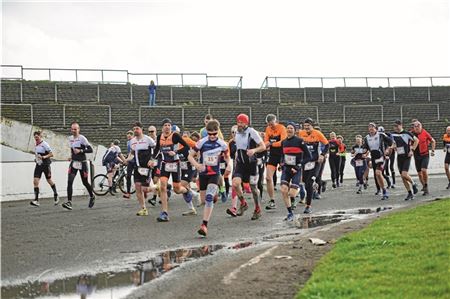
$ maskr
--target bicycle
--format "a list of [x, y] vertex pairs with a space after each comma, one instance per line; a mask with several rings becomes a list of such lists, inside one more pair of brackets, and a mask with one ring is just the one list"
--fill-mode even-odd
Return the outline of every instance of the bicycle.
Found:
[[[93, 192], [97, 195], [101, 196], [106, 195], [109, 191], [109, 185], [107, 176], [104, 174], [99, 174], [94, 176], [92, 185], [93, 189]], [[116, 171], [113, 177], [113, 190], [119, 187], [122, 193], [127, 193], [126, 186], [127, 167], [121, 164]], [[132, 173], [131, 178], [131, 183], [130, 194], [135, 193], [134, 182], [134, 176]]]

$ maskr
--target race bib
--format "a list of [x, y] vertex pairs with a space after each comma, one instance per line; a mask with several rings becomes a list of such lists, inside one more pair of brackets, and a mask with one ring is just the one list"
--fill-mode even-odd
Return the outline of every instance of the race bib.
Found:
[[181, 170], [188, 170], [188, 162], [184, 161], [182, 161], [181, 160], [180, 165]]
[[285, 163], [288, 165], [296, 165], [296, 156], [292, 155], [289, 155], [285, 154], [284, 159], [285, 159]]
[[397, 152], [400, 156], [401, 155], [405, 154], [405, 148], [403, 147], [397, 147]]
[[178, 171], [178, 167], [177, 163], [165, 163], [165, 171], [170, 172], [176, 172]]
[[80, 161], [73, 161], [72, 166], [75, 170], [76, 169], [81, 170], [82, 168], [82, 162]]
[[142, 167], [138, 167], [138, 173], [143, 176], [148, 176], [149, 172], [149, 169], [147, 168]]
[[360, 167], [364, 165], [364, 160], [355, 160], [355, 165], [356, 167]]
[[224, 163], [220, 163], [220, 169], [224, 170], [225, 168], [226, 170], [226, 163], [222, 162]]
[[38, 165], [42, 165], [43, 163], [43, 162], [42, 158], [38, 155], [36, 153], [35, 158], [35, 160], [37, 164]]
[[253, 176], [250, 176], [249, 181], [250, 184], [252, 185], [256, 185], [258, 182], [259, 176], [257, 175]]
[[259, 166], [263, 164], [262, 159], [263, 158], [257, 158], [257, 165]]
[[450, 153], [450, 147], [447, 147], [446, 152], [449, 153]]
[[376, 164], [381, 163], [385, 162], [384, 161], [383, 157], [379, 158], [374, 160], [374, 161]]
[[217, 166], [219, 161], [219, 156], [217, 155], [205, 155], [205, 153], [203, 157], [204, 163], [204, 164], [208, 166]]
[[310, 170], [314, 169], [315, 165], [315, 162], [308, 162], [309, 163], [306, 163], [304, 168], [306, 169], [304, 170]]

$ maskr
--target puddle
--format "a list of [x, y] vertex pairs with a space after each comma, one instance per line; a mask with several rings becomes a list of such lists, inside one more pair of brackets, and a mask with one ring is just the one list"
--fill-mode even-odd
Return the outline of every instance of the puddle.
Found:
[[207, 245], [199, 247], [175, 250], [162, 252], [155, 257], [149, 260], [137, 263], [134, 268], [116, 272], [109, 272], [99, 273], [95, 275], [84, 275], [48, 281], [38, 281], [30, 282], [18, 285], [14, 285], [1, 288], [1, 298], [94, 298], [121, 298], [127, 295], [143, 284], [148, 282], [178, 267], [183, 263], [210, 255], [219, 250], [225, 248], [236, 250], [248, 247], [254, 245], [254, 242], [243, 242], [227, 247], [224, 245]]
[[303, 229], [313, 228], [327, 225], [339, 222], [350, 218], [350, 216], [338, 214], [339, 215], [330, 215], [312, 216], [300, 217], [296, 223], [296, 227]]

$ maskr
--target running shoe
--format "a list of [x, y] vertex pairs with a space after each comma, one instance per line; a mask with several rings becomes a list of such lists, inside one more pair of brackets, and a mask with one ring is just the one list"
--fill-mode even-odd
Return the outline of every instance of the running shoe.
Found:
[[423, 194], [421, 195], [425, 196], [430, 194], [429, 193], [428, 187], [424, 187], [426, 188], [423, 188]]
[[366, 184], [365, 182], [363, 186], [365, 191], [366, 189], [367, 191], [368, 186], [367, 182]]
[[305, 189], [303, 185], [300, 186], [300, 190], [299, 194], [301, 199], [304, 199], [306, 195], [306, 193]]
[[414, 197], [412, 193], [408, 193], [407, 197], [404, 199], [406, 201], [415, 199], [414, 198]]
[[332, 186], [332, 188], [335, 189], [337, 187], [335, 183], [333, 181]]
[[359, 188], [356, 193], [357, 194], [362, 194], [362, 192], [361, 188]]
[[59, 204], [60, 200], [58, 195], [54, 195], [54, 204], [55, 206]]
[[125, 193], [123, 196], [123, 198], [128, 199], [130, 199], [131, 195], [130, 193]]
[[244, 213], [248, 208], [248, 204], [246, 203], [242, 205], [242, 203], [239, 208], [239, 213], [238, 211], [237, 216], [242, 216]]
[[388, 200], [389, 199], [389, 195], [386, 193], [385, 195], [384, 193], [381, 199], [382, 200]]
[[299, 203], [304, 204], [306, 203], [305, 199], [303, 198], [301, 199], [300, 199]]
[[418, 193], [418, 191], [417, 184], [413, 184], [412, 186], [413, 190], [413, 193], [414, 195]]
[[40, 205], [39, 201], [38, 200], [34, 200], [30, 202], [30, 205], [37, 207], [41, 206]]
[[321, 189], [322, 187], [321, 191], [323, 192], [326, 192], [326, 189], [327, 183], [328, 182], [324, 181], [322, 183]]
[[94, 206], [96, 197], [94, 196], [96, 195], [92, 195], [89, 200], [89, 202], [88, 207], [91, 208]]
[[138, 216], [148, 216], [149, 214], [147, 209], [146, 208], [142, 208], [135, 214]]
[[110, 187], [108, 191], [112, 196], [115, 196], [115, 194], [113, 190], [114, 189]]
[[379, 189], [378, 188], [374, 195], [380, 195], [381, 194], [381, 190]]
[[260, 218], [261, 216], [261, 210], [255, 210], [253, 213], [253, 214], [251, 218], [251, 220], [256, 220]]
[[268, 204], [265, 208], [267, 210], [272, 210], [276, 209], [275, 201], [272, 199], [271, 199]]
[[169, 220], [168, 214], [165, 212], [161, 212], [158, 218], [157, 219], [158, 222], [168, 222]]
[[296, 209], [296, 204], [297, 206], [296, 199], [294, 198], [292, 198], [290, 199], [291, 203], [291, 207], [292, 209]]
[[338, 181], [336, 184], [337, 189], [339, 186], [340, 188], [340, 183]]
[[303, 213], [305, 214], [309, 214], [313, 212], [312, 211], [311, 207], [306, 207]]
[[291, 222], [294, 220], [294, 214], [292, 213], [288, 213], [286, 219], [285, 217], [284, 221]]
[[396, 187], [395, 184], [392, 184], [390, 188], [393, 189], [397, 188]]
[[152, 205], [153, 206], [157, 205], [156, 204], [156, 195], [152, 197], [153, 198], [148, 199], [148, 203]]
[[237, 217], [237, 212], [236, 208], [228, 208], [226, 211], [227, 214], [232, 216], [233, 217]]
[[64, 203], [63, 202], [62, 207], [68, 210], [72, 210], [73, 208], [72, 209], [72, 205], [71, 201], [68, 201]]
[[203, 223], [200, 227], [200, 229], [196, 232], [200, 235], [206, 237], [207, 235], [207, 228]]
[[182, 213], [182, 216], [186, 216], [197, 215], [196, 209], [195, 208], [191, 208], [193, 209], [190, 209]]
[[315, 192], [314, 195], [314, 199], [318, 200], [321, 199], [321, 195], [319, 193]]

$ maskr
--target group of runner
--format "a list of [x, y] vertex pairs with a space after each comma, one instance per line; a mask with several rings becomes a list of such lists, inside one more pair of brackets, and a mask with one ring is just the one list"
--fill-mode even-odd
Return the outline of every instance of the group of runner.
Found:
[[[143, 125], [139, 122], [134, 123], [131, 130], [127, 132], [127, 156], [122, 155], [117, 141], [113, 142], [103, 157], [103, 163], [107, 170], [111, 195], [115, 192], [111, 181], [119, 162], [127, 165], [127, 192], [124, 197], [129, 198], [133, 175], [136, 194], [139, 204], [138, 216], [148, 216], [146, 202], [156, 206], [156, 198], [160, 199], [161, 208], [157, 222], [169, 222], [169, 209], [168, 200], [172, 192], [182, 195], [188, 207], [185, 216], [198, 214], [194, 205], [194, 198], [198, 198], [197, 206], [204, 205], [202, 222], [198, 230], [199, 235], [206, 236], [214, 204], [219, 198], [224, 202], [231, 198], [231, 206], [225, 212], [232, 217], [242, 216], [250, 206], [243, 195], [250, 192], [254, 203], [252, 221], [262, 216], [263, 180], [265, 175], [268, 200], [265, 210], [276, 209], [274, 179], [281, 169], [281, 193], [287, 213], [286, 221], [294, 220], [294, 210], [299, 203], [306, 204], [303, 213], [308, 214], [312, 212], [312, 199], [320, 199], [321, 193], [326, 191], [326, 182], [321, 178], [327, 158], [331, 171], [332, 188], [342, 187], [346, 153], [346, 147], [342, 137], [332, 132], [327, 139], [310, 117], [300, 123], [290, 122], [281, 124], [273, 114], [267, 115], [265, 132], [259, 132], [250, 126], [249, 115], [239, 114], [236, 119], [236, 125], [231, 128], [231, 139], [225, 141], [218, 121], [210, 115], [205, 116], [205, 127], [198, 133], [183, 132], [168, 118], [163, 119], [159, 135], [155, 126], [148, 127], [148, 135], [144, 133]], [[406, 200], [412, 200], [418, 191], [418, 187], [409, 174], [410, 163], [413, 157], [424, 196], [429, 193], [427, 169], [430, 155], [434, 156], [436, 142], [418, 120], [414, 120], [407, 131], [400, 120], [393, 122], [393, 131], [389, 133], [374, 123], [368, 123], [368, 134], [364, 137], [357, 135], [350, 151], [356, 178], [357, 193], [361, 194], [368, 187], [369, 168], [373, 170], [377, 193], [383, 201], [389, 198], [388, 188], [395, 188], [394, 160], [397, 159], [397, 168], [407, 192]], [[81, 133], [77, 122], [71, 124], [72, 135], [69, 139], [71, 154], [68, 172], [67, 201], [61, 205], [66, 209], [72, 210], [72, 186], [76, 173], [80, 172], [82, 182], [90, 196], [88, 208], [94, 207], [95, 197], [88, 181], [88, 168], [86, 153], [92, 153], [92, 147]], [[35, 199], [30, 204], [39, 206], [39, 181], [43, 172], [54, 193], [55, 205], [59, 203], [56, 187], [51, 178], [50, 159], [53, 155], [50, 146], [42, 139], [41, 132], [35, 132], [36, 150], [36, 166], [34, 176]], [[443, 137], [445, 156], [445, 171], [449, 182], [446, 189], [450, 189], [450, 125]], [[194, 191], [190, 184], [196, 184], [198, 192]]]

